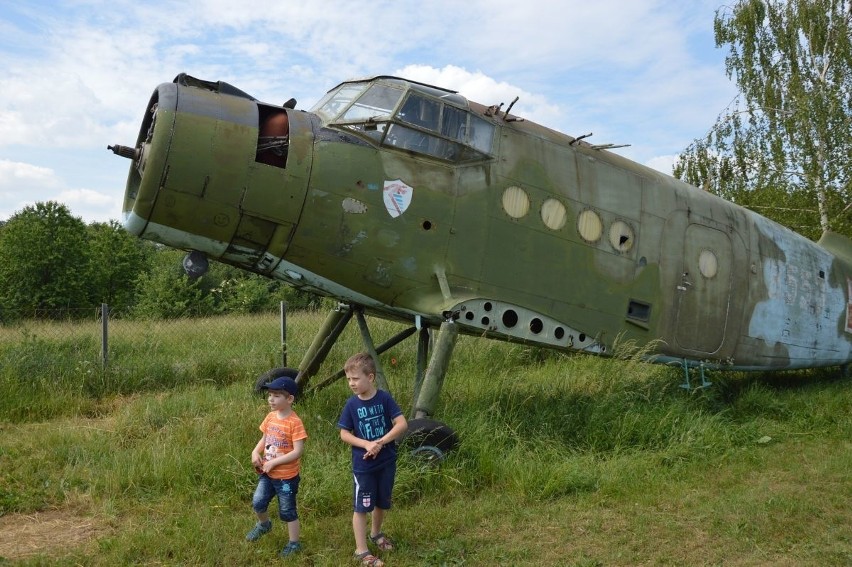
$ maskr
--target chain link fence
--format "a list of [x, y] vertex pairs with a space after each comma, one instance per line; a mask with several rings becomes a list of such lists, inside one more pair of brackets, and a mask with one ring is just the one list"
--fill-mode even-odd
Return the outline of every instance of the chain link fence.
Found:
[[416, 342], [401, 343], [415, 332], [407, 323], [370, 317], [368, 332], [366, 320], [345, 326], [335, 340], [317, 345], [318, 330], [327, 328], [332, 312], [318, 309], [295, 310], [289, 314], [283, 302], [277, 310], [269, 312], [166, 319], [137, 319], [114, 312], [105, 305], [100, 308], [43, 310], [36, 314], [0, 309], [0, 420], [32, 420], [46, 413], [51, 394], [60, 390], [77, 401], [79, 413], [98, 412], [100, 401], [116, 396], [186, 387], [202, 383], [218, 386], [242, 384], [253, 390], [258, 378], [273, 368], [284, 366], [297, 367], [316, 356], [319, 348], [328, 359], [309, 371], [316, 387], [330, 385], [343, 375], [341, 369], [348, 355], [366, 349], [365, 332], [371, 335], [370, 342], [380, 355], [387, 352], [386, 362], [394, 375], [404, 376], [414, 372], [418, 347]]
[[256, 314], [234, 314], [211, 317], [153, 320], [128, 318], [104, 305], [96, 309], [64, 309], [23, 312], [15, 310], [0, 310], [0, 366], [6, 372], [36, 380], [46, 380], [53, 376], [95, 374], [110, 383], [110, 390], [119, 389], [123, 379], [133, 377], [132, 381], [171, 382], [207, 378], [219, 381], [248, 379], [270, 368], [287, 364], [287, 307], [283, 302], [278, 311]]

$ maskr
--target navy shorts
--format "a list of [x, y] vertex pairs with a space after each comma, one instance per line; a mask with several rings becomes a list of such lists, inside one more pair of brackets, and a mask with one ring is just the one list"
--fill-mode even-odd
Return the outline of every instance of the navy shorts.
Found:
[[391, 508], [391, 496], [395, 478], [396, 464], [395, 459], [376, 470], [368, 472], [354, 472], [354, 511], [358, 513], [370, 512], [376, 507], [386, 510]]

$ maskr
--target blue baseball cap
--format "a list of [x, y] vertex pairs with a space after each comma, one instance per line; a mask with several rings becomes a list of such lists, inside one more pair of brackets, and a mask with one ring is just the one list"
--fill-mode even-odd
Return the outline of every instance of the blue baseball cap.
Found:
[[266, 384], [260, 387], [263, 389], [285, 391], [293, 395], [297, 395], [299, 389], [297, 383], [293, 378], [286, 376], [281, 376]]

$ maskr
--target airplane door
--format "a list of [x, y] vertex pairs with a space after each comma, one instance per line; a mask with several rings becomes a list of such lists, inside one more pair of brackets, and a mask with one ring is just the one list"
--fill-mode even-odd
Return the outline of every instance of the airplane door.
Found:
[[685, 234], [681, 280], [675, 289], [678, 294], [675, 337], [680, 348], [706, 353], [715, 353], [723, 344], [727, 327], [731, 298], [732, 264], [733, 252], [730, 238], [726, 233], [703, 225], [691, 224], [687, 227]]
[[267, 118], [262, 121], [258, 136], [271, 137], [289, 137], [289, 142], [286, 162], [279, 154], [270, 153], [260, 154], [249, 168], [248, 181], [241, 194], [239, 224], [223, 258], [242, 263], [251, 262], [259, 273], [270, 273], [287, 252], [296, 226], [301, 216], [307, 196], [307, 190], [313, 159], [313, 128], [309, 114], [275, 109], [279, 112], [267, 112]]
[[[307, 194], [307, 188], [312, 165], [314, 134], [310, 115], [293, 111], [271, 116], [286, 116], [287, 131], [289, 139], [288, 154], [285, 168], [283, 160], [279, 165], [273, 160], [258, 159], [250, 170], [248, 184], [245, 189], [239, 206], [244, 213], [282, 224], [286, 223], [295, 224], [300, 218]], [[268, 121], [261, 126], [260, 134], [267, 135], [264, 130]]]

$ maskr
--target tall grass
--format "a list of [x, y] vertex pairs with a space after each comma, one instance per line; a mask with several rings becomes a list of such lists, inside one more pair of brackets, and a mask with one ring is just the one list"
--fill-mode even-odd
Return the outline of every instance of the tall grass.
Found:
[[[400, 543], [390, 565], [556, 565], [725, 564], [838, 565], [852, 563], [852, 513], [849, 509], [852, 419], [852, 386], [824, 371], [779, 376], [714, 374], [712, 388], [684, 392], [680, 370], [641, 362], [644, 354], [624, 344], [613, 359], [570, 355], [461, 336], [450, 366], [437, 416], [459, 431], [461, 445], [437, 468], [427, 468], [403, 451], [387, 529]], [[175, 564], [264, 565], [273, 560], [284, 539], [282, 526], [254, 546], [242, 541], [253, 520], [249, 501], [257, 478], [248, 461], [266, 406], [252, 390], [256, 376], [278, 362], [259, 327], [255, 337], [233, 337], [234, 321], [212, 319], [173, 335], [130, 324], [114, 355], [124, 362], [106, 370], [80, 366], [78, 359], [43, 374], [35, 362], [42, 354], [74, 353], [73, 345], [30, 337], [5, 357], [0, 376], [0, 558], [3, 554], [3, 518], [25, 522], [51, 509], [98, 525], [90, 544], [45, 548], [41, 554], [9, 557], [19, 564]], [[296, 408], [309, 432], [299, 502], [306, 550], [294, 565], [346, 565], [352, 550], [349, 455], [334, 425], [349, 390], [340, 382], [299, 399]], [[416, 348], [411, 338], [382, 357], [392, 392], [403, 408], [410, 407]], [[307, 349], [325, 314], [310, 313], [290, 316], [291, 364]], [[348, 355], [363, 348], [356, 329], [349, 328], [332, 351], [319, 379], [339, 368]], [[370, 320], [377, 344], [398, 331], [399, 324]]]
[[[250, 382], [264, 370], [281, 364], [282, 352], [279, 321], [277, 314], [163, 321], [110, 321], [108, 363], [104, 368], [101, 357], [100, 323], [29, 323], [14, 330], [0, 328], [0, 386], [6, 395], [0, 401], [0, 417], [14, 421], [40, 420], [62, 413], [68, 415], [96, 413], [98, 405], [91, 402], [113, 395], [159, 391], [184, 385], [204, 383], [219, 385]], [[309, 325], [319, 325], [323, 314], [305, 312], [289, 334], [288, 343], [296, 353], [304, 352], [312, 337]], [[63, 392], [62, 398], [52, 395], [58, 390]]]

